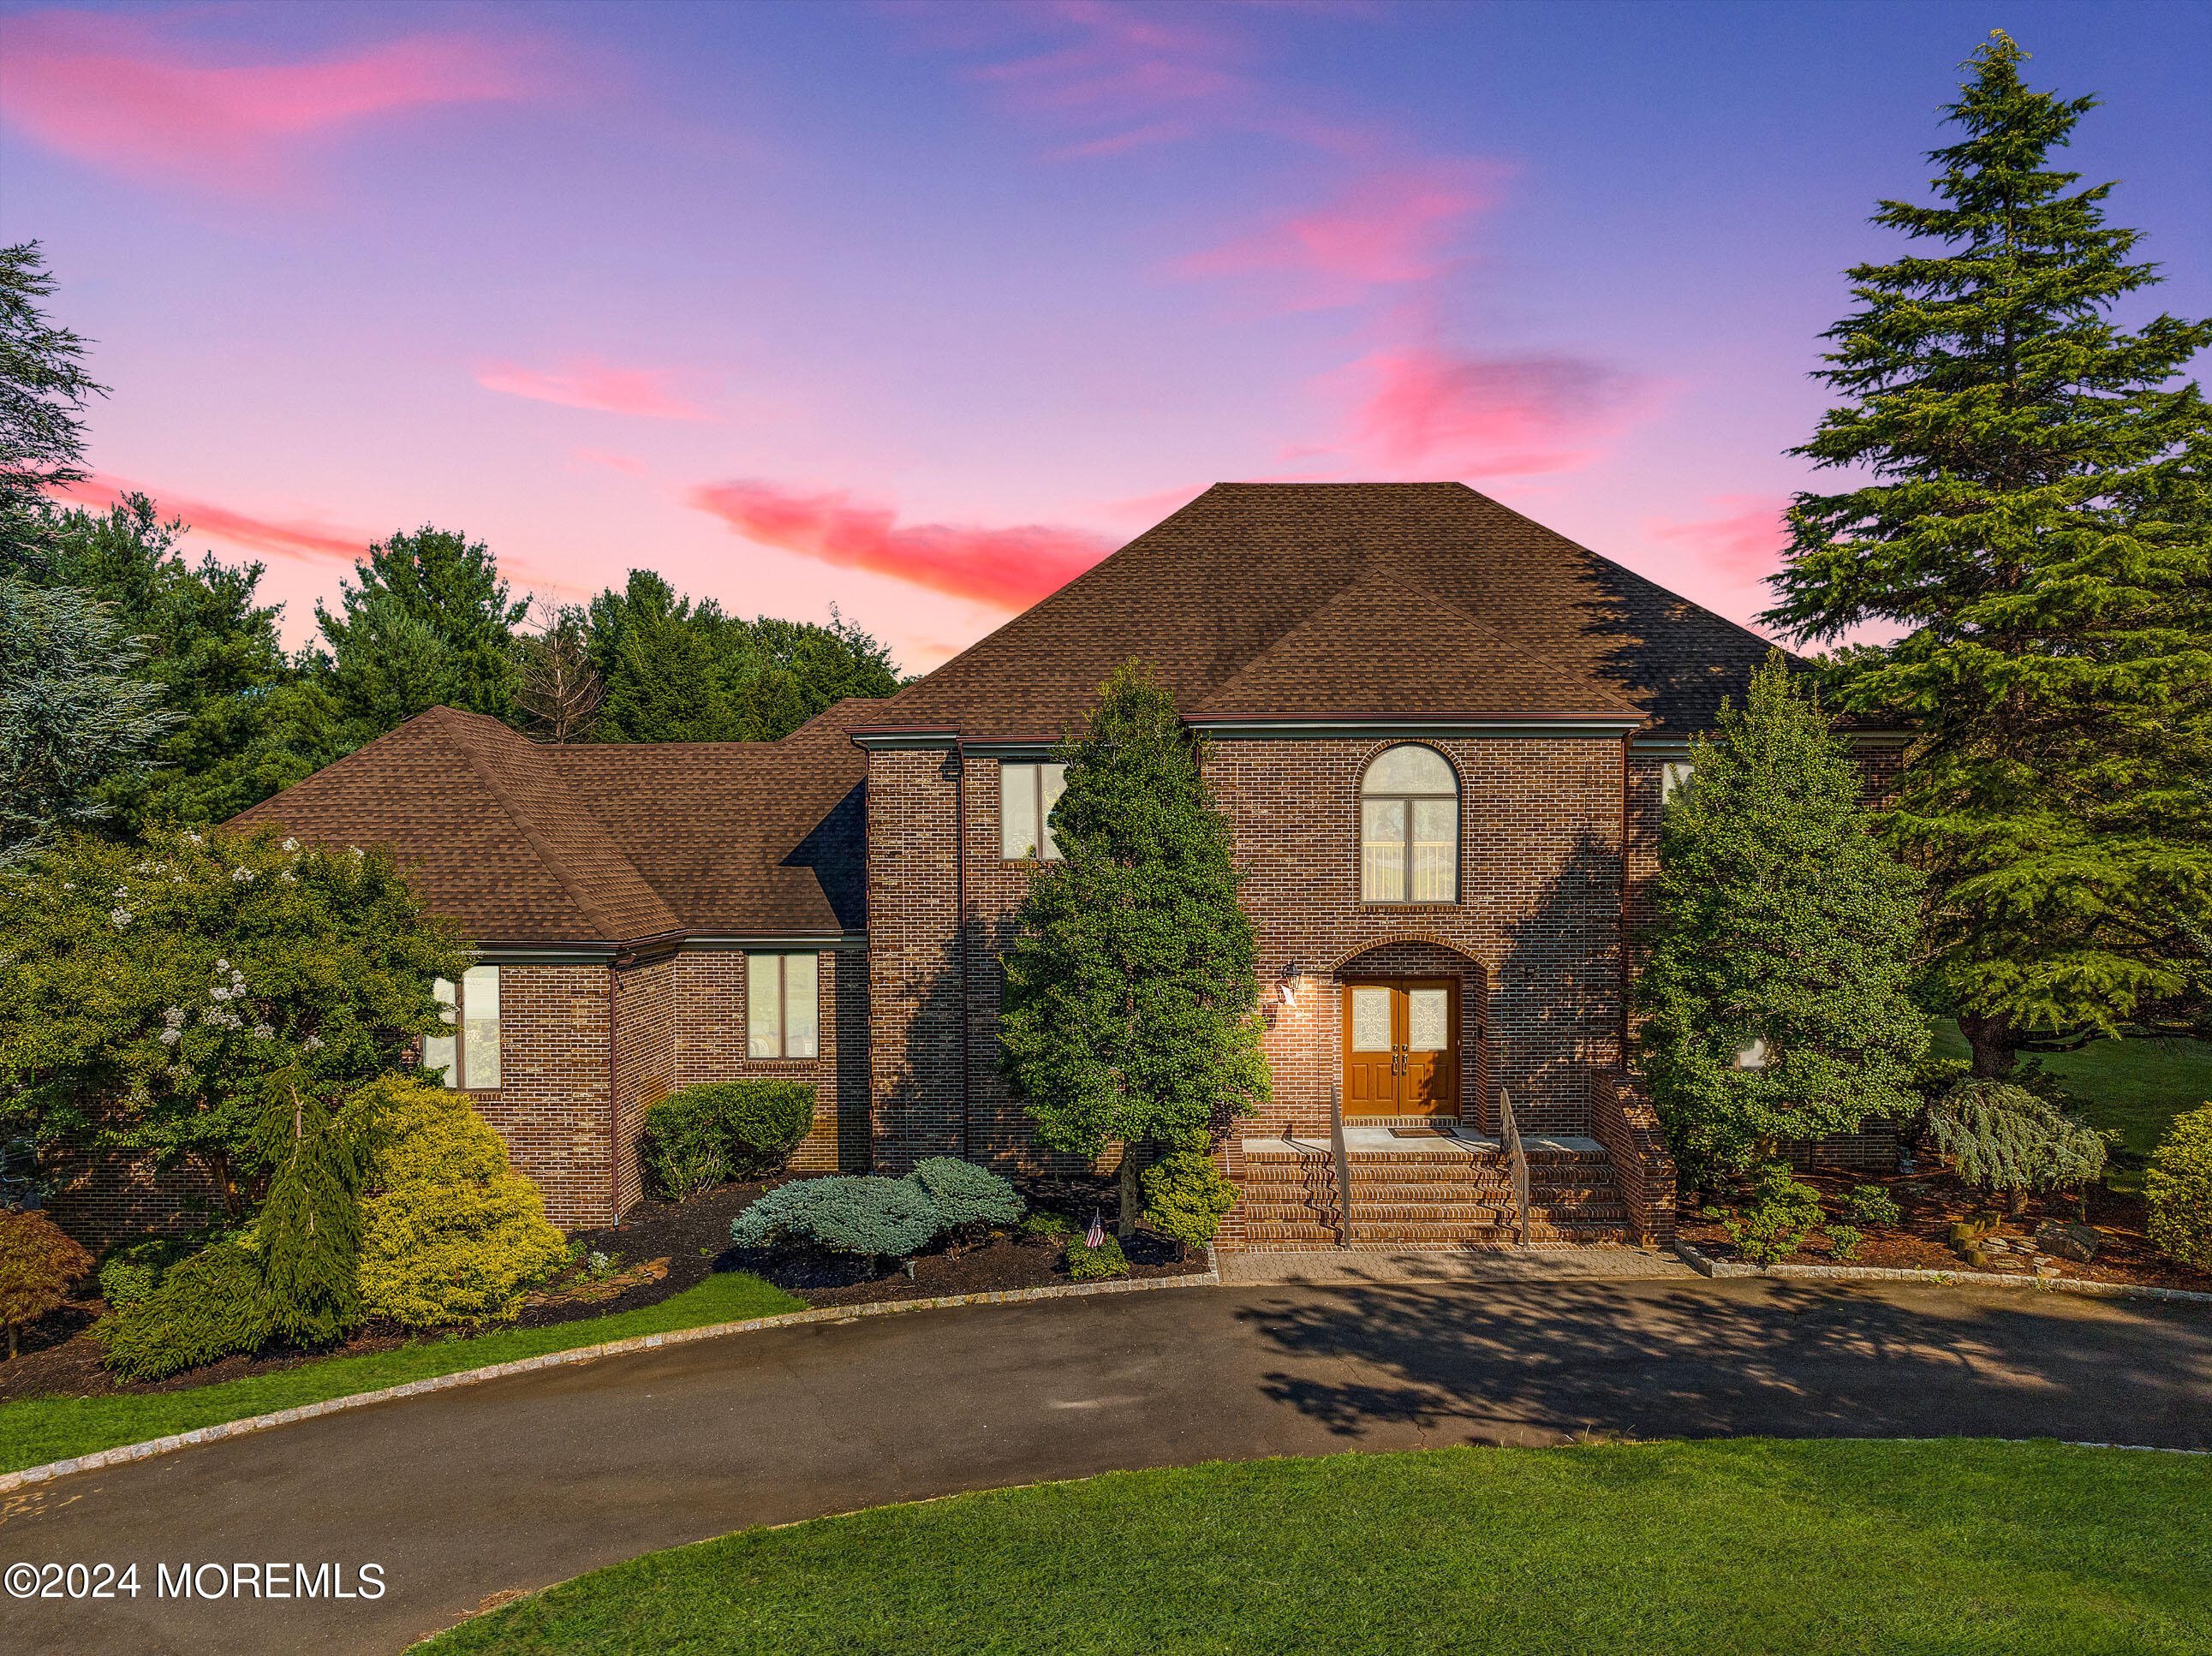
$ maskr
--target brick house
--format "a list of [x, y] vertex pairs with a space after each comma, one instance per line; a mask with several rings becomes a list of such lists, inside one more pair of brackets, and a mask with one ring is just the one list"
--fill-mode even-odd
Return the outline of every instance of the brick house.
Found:
[[[1052, 749], [1122, 658], [1149, 660], [1208, 746], [1207, 780], [1231, 818], [1262, 962], [1274, 1101], [1219, 1154], [1245, 1196], [1224, 1228], [1224, 1247], [1323, 1246], [1337, 1219], [1328, 1126], [1337, 1099], [1352, 1134], [1355, 1239], [1364, 1245], [1477, 1244], [1500, 1237], [1500, 1097], [1529, 1137], [1535, 1240], [1553, 1242], [1671, 1233], [1673, 1172], [1623, 1064], [1629, 939], [1665, 793], [1680, 780], [1687, 738], [1743, 689], [1767, 642], [1459, 484], [1220, 484], [986, 639], [889, 700], [842, 701], [779, 743], [537, 746], [488, 718], [435, 708], [239, 817], [317, 839], [392, 845], [427, 901], [477, 941], [478, 966], [453, 986], [455, 1033], [429, 1054], [499, 1130], [564, 1226], [606, 1222], [641, 1197], [636, 1142], [644, 1105], [662, 1089], [748, 1076], [809, 1079], [818, 1103], [798, 1168], [894, 1171], [939, 1153], [1039, 1169], [1048, 1162], [995, 1069], [998, 960], [1036, 856], [1051, 856]], [[1395, 1137], [1407, 1124], [1443, 1125], [1444, 1137]]]

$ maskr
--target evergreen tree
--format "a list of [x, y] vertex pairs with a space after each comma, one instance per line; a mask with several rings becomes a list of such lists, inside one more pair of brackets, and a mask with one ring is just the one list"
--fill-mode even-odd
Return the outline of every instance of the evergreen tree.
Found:
[[1270, 1094], [1261, 1044], [1254, 931], [1238, 901], [1230, 823], [1202, 781], [1203, 748], [1182, 726], [1170, 694], [1142, 664], [1130, 661], [1105, 684], [1085, 733], [1061, 744], [1067, 786], [1051, 818], [1061, 859], [1037, 869], [1017, 917], [1019, 936], [1006, 956], [1000, 1065], [1046, 1146], [1092, 1158], [1122, 1143], [1121, 1234], [1129, 1235], [1138, 1214], [1138, 1168], [1148, 1146], [1205, 1147]]
[[2080, 175], [2044, 166], [2095, 101], [2027, 91], [2019, 75], [2024, 53], [2001, 32], [1974, 55], [1972, 79], [1947, 113], [1966, 136], [1933, 154], [1938, 206], [1885, 200], [1874, 221], [1940, 249], [1850, 271], [1861, 307], [1831, 331], [1825, 381], [1848, 397], [1797, 454], [1873, 478], [1839, 494], [1799, 494], [1790, 513], [1796, 537], [1769, 621], [1803, 638], [1832, 639], [1869, 623], [1907, 630], [1893, 646], [1849, 651], [1837, 660], [1837, 694], [1846, 709], [1910, 725], [1917, 734], [1887, 828], [1893, 842], [1932, 877], [1928, 923], [1936, 1004], [1958, 1014], [1978, 1077], [2003, 1077], [2022, 1048], [2064, 1046], [2166, 1008], [2204, 1005], [2212, 898], [2212, 520], [2205, 507], [2212, 433], [2197, 385], [2168, 383], [2212, 337], [2212, 325], [2161, 315], [2130, 332], [2110, 319], [2115, 305], [2159, 281], [2155, 265], [2127, 262], [2141, 233], [2105, 223], [2108, 185], [2074, 190]]
[[400, 533], [369, 548], [368, 557], [356, 565], [356, 582], [341, 582], [341, 612], [334, 616], [319, 604], [316, 616], [328, 652], [317, 664], [343, 715], [354, 725], [357, 744], [434, 706], [443, 705], [515, 720], [514, 629], [527, 610], [527, 600], [513, 600], [488, 548], [461, 535], [427, 525], [413, 534]]
[[149, 750], [174, 720], [160, 710], [161, 688], [141, 677], [144, 645], [126, 632], [111, 608], [76, 587], [39, 588], [18, 579], [0, 576], [0, 869], [39, 853], [63, 829], [102, 822], [111, 813], [101, 795], [107, 786], [143, 767]]
[[1669, 1144], [1686, 1174], [1702, 1184], [1772, 1154], [1775, 1142], [1854, 1129], [1864, 1117], [1911, 1114], [1918, 1106], [1910, 1077], [1929, 1039], [1925, 1019], [1909, 998], [1919, 877], [1880, 847], [1858, 804], [1858, 770], [1816, 705], [1801, 695], [1778, 651], [1753, 678], [1746, 710], [1723, 707], [1716, 739], [1692, 743], [1692, 785], [1667, 808], [1647, 959], [1636, 983], [1644, 1065]]
[[594, 735], [599, 741], [623, 742], [726, 741], [737, 737], [725, 688], [725, 664], [714, 650], [709, 633], [683, 611], [641, 607], [633, 610], [623, 625], [620, 645], [608, 669], [606, 695]]
[[71, 331], [52, 325], [38, 305], [56, 289], [34, 240], [0, 248], [0, 580], [46, 569], [51, 555], [52, 518], [46, 504], [49, 488], [83, 479], [81, 412], [88, 397], [105, 391], [80, 366], [85, 342]]
[[152, 500], [134, 494], [103, 513], [76, 509], [55, 518], [53, 573], [57, 582], [81, 588], [107, 604], [127, 632], [143, 640], [149, 653], [139, 672], [161, 690], [161, 706], [176, 721], [155, 746], [147, 765], [111, 776], [100, 791], [113, 829], [131, 834], [156, 820], [197, 823], [224, 821], [339, 754], [329, 700], [300, 676], [283, 652], [277, 629], [282, 607], [255, 603], [262, 564], [230, 567], [205, 555], [195, 567], [177, 548], [187, 525], [161, 521]]

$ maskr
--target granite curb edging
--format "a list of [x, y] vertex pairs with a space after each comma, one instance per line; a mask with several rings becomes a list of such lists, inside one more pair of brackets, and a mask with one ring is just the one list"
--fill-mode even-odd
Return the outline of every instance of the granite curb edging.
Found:
[[2212, 1293], [2063, 1277], [2039, 1277], [2021, 1274], [1869, 1266], [1780, 1265], [1765, 1266], [1711, 1259], [1690, 1242], [1677, 1239], [1674, 1252], [1693, 1269], [1709, 1278], [1727, 1279], [1762, 1277], [1791, 1280], [1905, 1283], [1968, 1287], [2021, 1288], [2107, 1297], [2140, 1298], [2169, 1301], [2212, 1304]]
[[97, 1470], [317, 1417], [530, 1372], [772, 1328], [848, 1320], [872, 1315], [1179, 1288], [1221, 1286], [1211, 1247], [1205, 1271], [1179, 1277], [1068, 1284], [916, 1299], [838, 1305], [641, 1336], [436, 1375], [370, 1392], [339, 1397], [100, 1451], [0, 1475], [0, 1495], [71, 1474]]

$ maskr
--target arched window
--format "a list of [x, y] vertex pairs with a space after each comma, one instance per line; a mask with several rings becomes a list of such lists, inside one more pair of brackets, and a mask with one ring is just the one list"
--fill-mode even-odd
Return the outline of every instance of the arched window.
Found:
[[1458, 804], [1456, 775], [1440, 754], [1427, 746], [1408, 744], [1389, 749], [1372, 760], [1363, 778], [1361, 792], [1361, 901], [1376, 902], [1450, 903], [1457, 901]]

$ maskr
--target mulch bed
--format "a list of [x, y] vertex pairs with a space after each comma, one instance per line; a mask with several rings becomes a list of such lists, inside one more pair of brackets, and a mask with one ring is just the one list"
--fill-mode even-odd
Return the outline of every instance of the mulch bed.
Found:
[[[2083, 1222], [2081, 1205], [2074, 1196], [2031, 1197], [2024, 1214], [2016, 1219], [1946, 1171], [1883, 1175], [1859, 1173], [1798, 1173], [1796, 1177], [1820, 1190], [1831, 1217], [1840, 1214], [1844, 1200], [1856, 1186], [1871, 1183], [1885, 1189], [1901, 1209], [1901, 1222], [1896, 1228], [1869, 1231], [1861, 1251], [1849, 1262], [1836, 1260], [1825, 1234], [1814, 1233], [1781, 1263], [1957, 1271], [1982, 1268], [2000, 1274], [2034, 1275], [2032, 1254], [1990, 1250], [1987, 1267], [1969, 1267], [1948, 1243], [1949, 1227], [1956, 1222], [1999, 1218], [1998, 1237], [2031, 1243], [2044, 1218], [2070, 1224]], [[2155, 1252], [2147, 1239], [2147, 1206], [2141, 1194], [2092, 1187], [2087, 1193], [2087, 1222], [2101, 1238], [2096, 1259], [2088, 1263], [2057, 1259], [2061, 1276], [2072, 1279], [2212, 1292], [2212, 1274], [2185, 1267]], [[1678, 1234], [1715, 1260], [1741, 1261], [1736, 1247], [1719, 1222], [1702, 1219], [1686, 1198], [1678, 1224]]]
[[[731, 1246], [729, 1226], [737, 1214], [778, 1180], [725, 1185], [679, 1203], [645, 1202], [616, 1226], [572, 1234], [571, 1240], [610, 1258], [601, 1282], [572, 1271], [529, 1297], [517, 1318], [498, 1327], [536, 1328], [646, 1308], [696, 1285], [719, 1271], [747, 1270], [814, 1306], [858, 1304], [1056, 1285], [1068, 1282], [1060, 1245], [1024, 1236], [1017, 1228], [994, 1233], [985, 1240], [944, 1244], [916, 1258], [912, 1278], [900, 1265], [878, 1271], [871, 1261], [804, 1250], [744, 1250]], [[106, 1307], [96, 1295], [66, 1303], [49, 1317], [19, 1331], [20, 1357], [0, 1364], [0, 1403], [42, 1395], [82, 1397], [179, 1391], [282, 1370], [326, 1358], [380, 1352], [444, 1333], [373, 1321], [342, 1344], [311, 1350], [275, 1345], [251, 1356], [235, 1356], [154, 1383], [122, 1383], [100, 1366], [106, 1349], [85, 1332]], [[1056, 1213], [1081, 1228], [1097, 1210], [1110, 1226], [1116, 1203], [1114, 1182], [1101, 1179], [1016, 1179], [1032, 1210]], [[1141, 1227], [1125, 1247], [1133, 1278], [1173, 1277], [1203, 1272], [1203, 1255], [1182, 1261], [1176, 1247]]]

